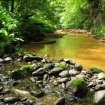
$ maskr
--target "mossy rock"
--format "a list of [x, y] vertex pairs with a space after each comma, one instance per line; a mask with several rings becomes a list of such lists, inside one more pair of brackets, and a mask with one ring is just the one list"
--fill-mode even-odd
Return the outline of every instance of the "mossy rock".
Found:
[[68, 89], [74, 93], [75, 95], [80, 97], [81, 96], [85, 94], [83, 93], [85, 93], [87, 89], [86, 82], [82, 79], [81, 79], [76, 78], [72, 80], [66, 85], [67, 89]]
[[21, 70], [19, 69], [14, 69], [11, 73], [11, 78], [16, 79], [22, 79], [20, 78], [24, 77]]
[[33, 72], [34, 68], [32, 65], [24, 65], [19, 69], [21, 70], [26, 74], [28, 75], [29, 73], [29, 75]]
[[61, 63], [56, 66], [58, 67], [62, 67], [60, 68], [64, 69], [66, 68], [66, 64], [62, 63]]
[[14, 69], [11, 74], [11, 77], [14, 79], [21, 79], [27, 76], [31, 75], [32, 71], [33, 73], [34, 67], [31, 65], [24, 65], [19, 69]]
[[103, 70], [99, 68], [92, 66], [88, 68], [90, 69], [89, 70], [93, 72], [94, 73], [98, 73], [103, 72]]

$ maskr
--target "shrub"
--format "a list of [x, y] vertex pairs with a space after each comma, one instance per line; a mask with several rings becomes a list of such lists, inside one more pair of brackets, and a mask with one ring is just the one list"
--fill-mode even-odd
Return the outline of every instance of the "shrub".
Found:
[[13, 18], [12, 13], [7, 12], [6, 10], [1, 7], [0, 8], [0, 49], [1, 53], [0, 51], [0, 56], [6, 53], [15, 53], [13, 52], [18, 51], [19, 46], [20, 42], [21, 42], [23, 41], [21, 35], [19, 31], [18, 24], [19, 26], [19, 22], [15, 19]]

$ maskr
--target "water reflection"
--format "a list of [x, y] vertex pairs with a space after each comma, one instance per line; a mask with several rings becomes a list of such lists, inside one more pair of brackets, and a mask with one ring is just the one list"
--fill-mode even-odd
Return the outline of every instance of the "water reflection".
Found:
[[56, 39], [56, 43], [50, 44], [45, 44], [47, 43], [41, 44], [30, 44], [24, 47], [25, 51], [35, 51], [37, 55], [45, 56], [43, 55], [48, 54], [49, 54], [51, 58], [55, 59], [64, 58], [68, 58], [74, 61], [83, 65], [83, 67], [87, 69], [90, 66], [96, 66], [104, 70], [105, 70], [105, 65], [104, 67], [105, 59], [105, 43], [103, 43], [93, 38], [89, 37], [88, 37], [85, 35], [68, 35], [64, 37], [59, 39]]

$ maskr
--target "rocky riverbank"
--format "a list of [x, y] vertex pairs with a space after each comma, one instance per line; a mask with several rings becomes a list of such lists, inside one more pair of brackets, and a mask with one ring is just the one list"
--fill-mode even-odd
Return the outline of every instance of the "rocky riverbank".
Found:
[[[90, 91], [93, 95], [93, 97], [91, 105], [97, 104], [98, 105], [104, 105], [105, 101], [104, 99], [105, 97], [105, 73], [102, 71], [94, 67], [89, 70], [84, 70], [82, 66], [83, 65], [78, 64], [75, 62], [69, 59], [64, 59], [62, 58], [58, 60], [54, 61], [48, 58], [48, 54], [44, 57], [40, 57], [35, 55], [36, 54], [26, 54], [28, 55], [21, 56], [14, 58], [9, 57], [3, 58], [5, 59], [0, 58], [0, 68], [1, 72], [0, 77], [0, 104], [3, 105], [76, 105], [76, 103], [81, 104], [79, 105], [84, 105], [83, 100], [82, 100], [87, 93], [87, 91]], [[12, 70], [4, 71], [5, 65], [5, 64], [14, 63], [12, 62], [19, 63], [20, 61], [21, 66], [16, 68], [16, 67]], [[87, 101], [86, 102], [85, 104], [89, 105]]]

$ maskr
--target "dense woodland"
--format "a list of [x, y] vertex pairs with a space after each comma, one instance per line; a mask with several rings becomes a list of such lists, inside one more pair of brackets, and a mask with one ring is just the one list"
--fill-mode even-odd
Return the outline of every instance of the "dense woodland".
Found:
[[44, 37], [44, 34], [42, 33], [49, 33], [53, 32], [57, 29], [85, 29], [90, 31], [95, 35], [104, 37], [105, 35], [105, 0], [0, 0], [0, 56], [2, 56], [7, 53], [8, 54], [14, 53], [15, 55], [20, 53], [21, 51], [20, 46], [21, 44], [33, 39], [36, 41], [42, 40], [40, 38]]

